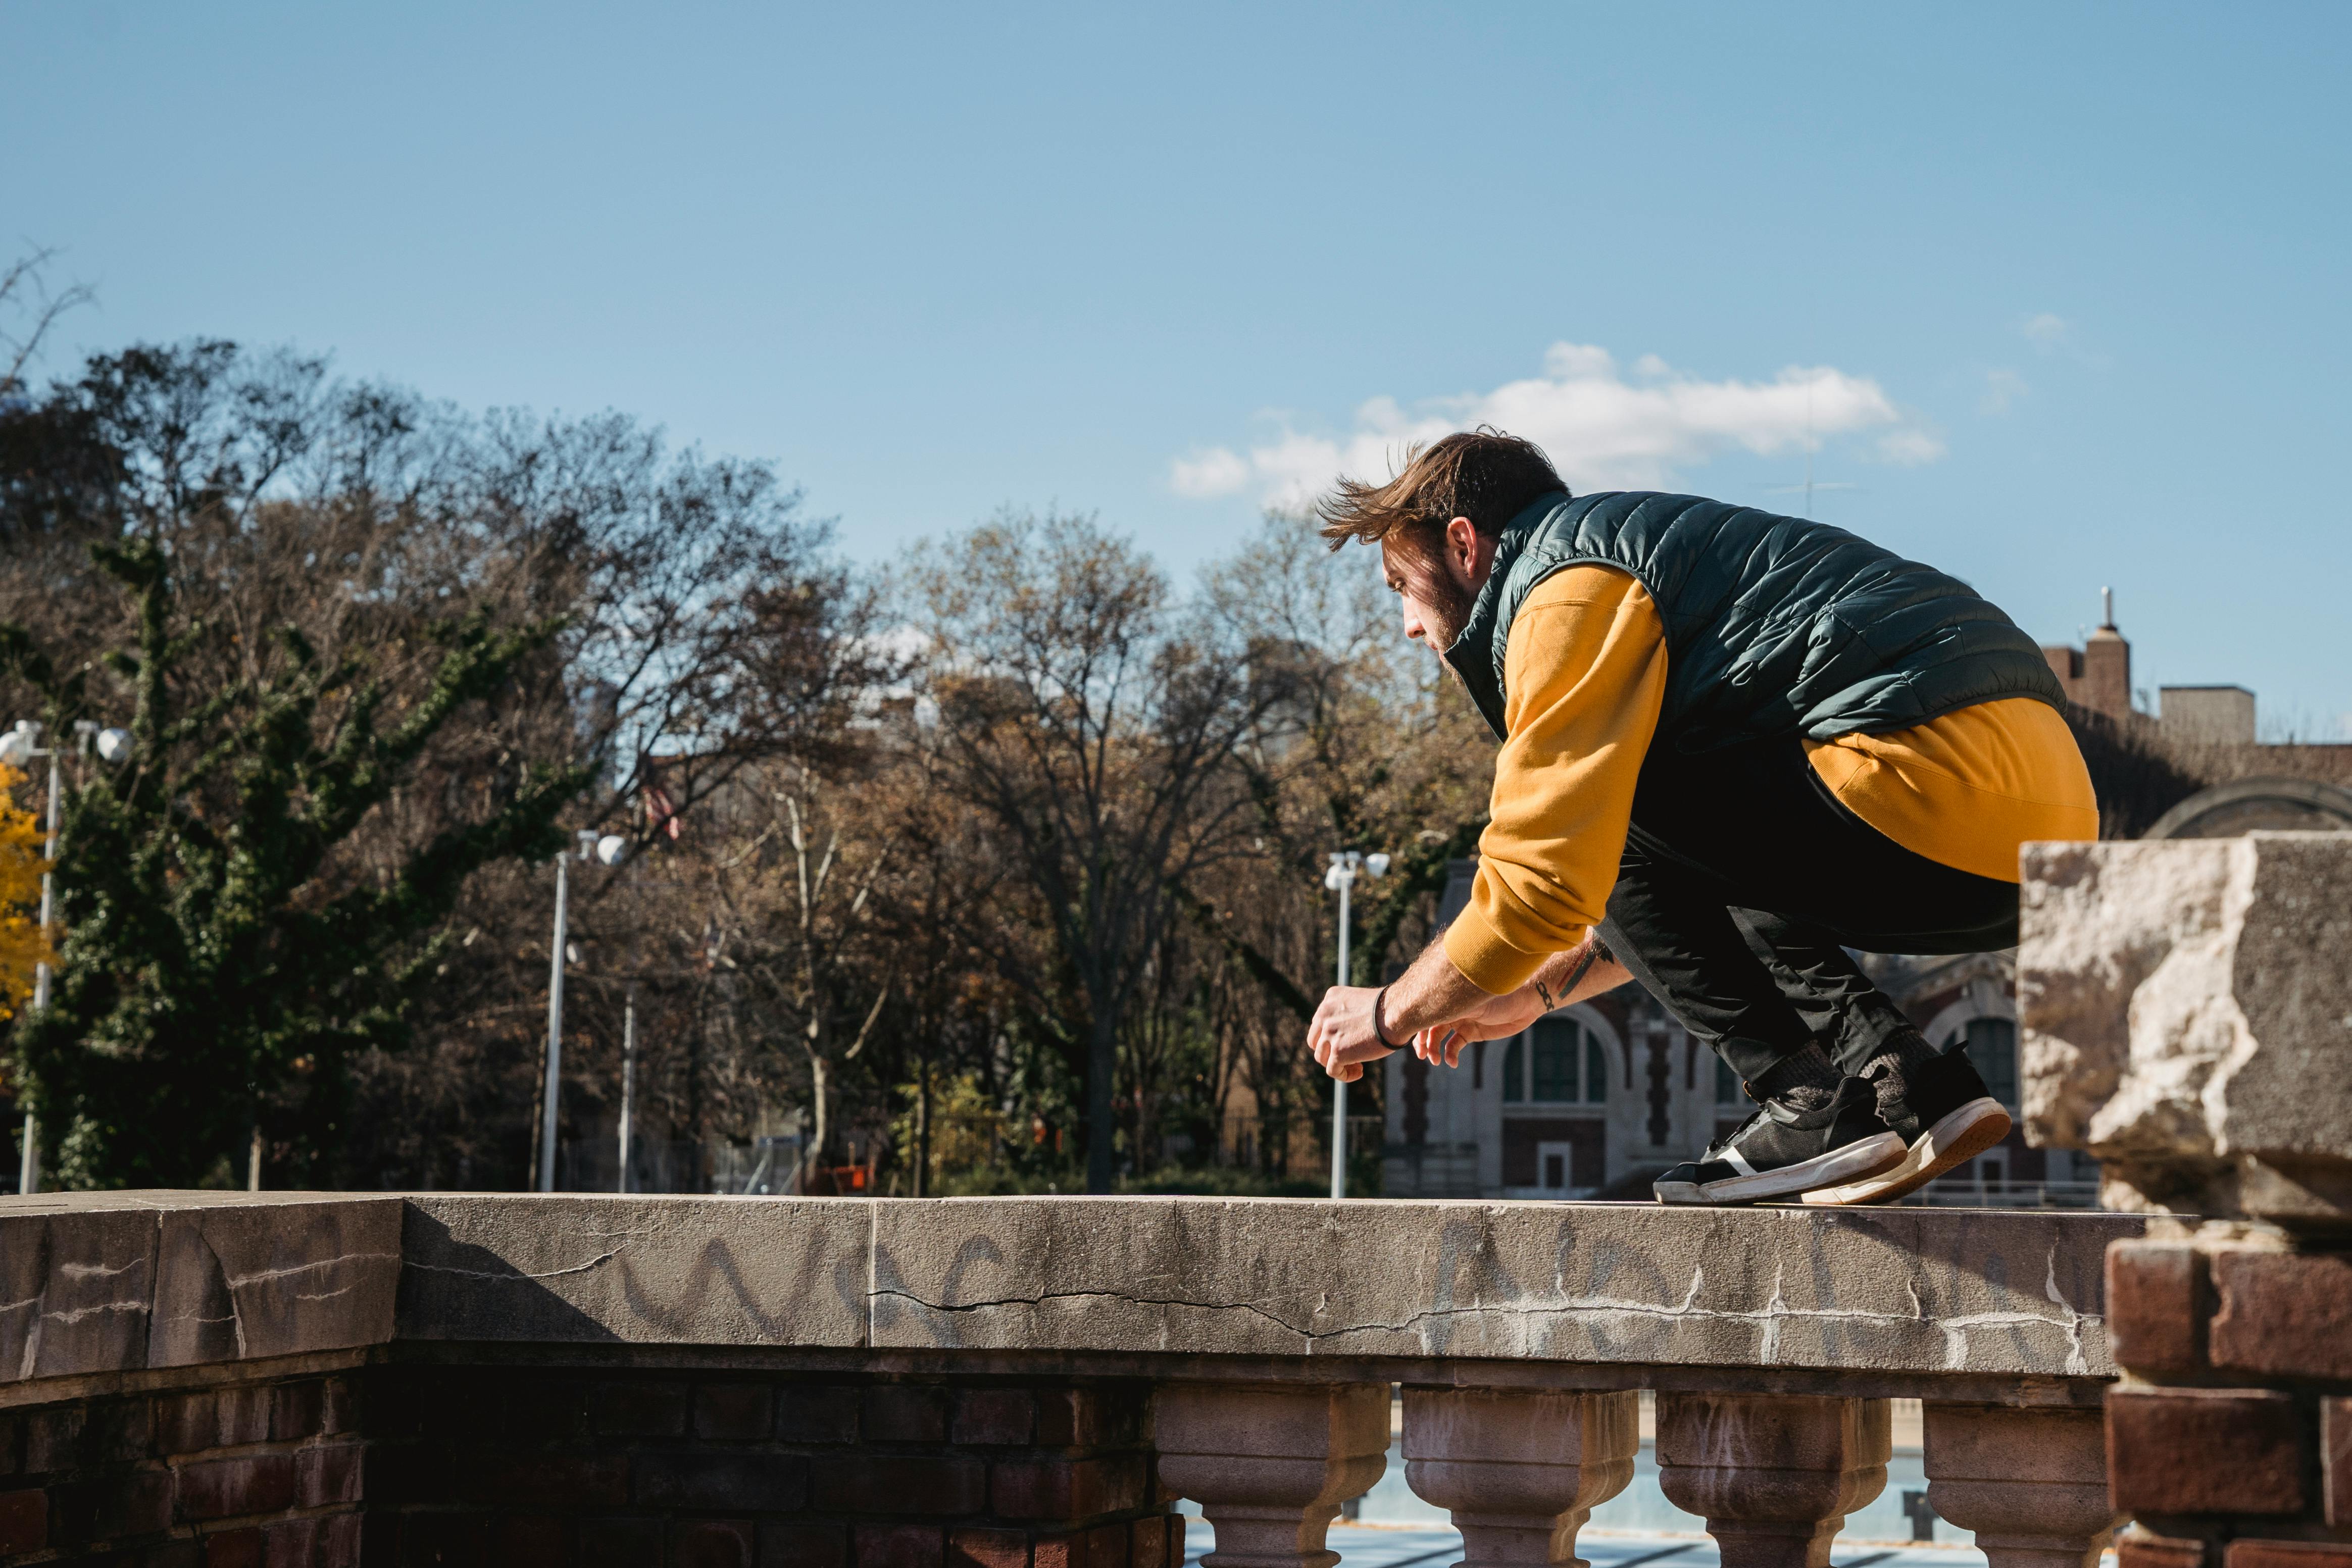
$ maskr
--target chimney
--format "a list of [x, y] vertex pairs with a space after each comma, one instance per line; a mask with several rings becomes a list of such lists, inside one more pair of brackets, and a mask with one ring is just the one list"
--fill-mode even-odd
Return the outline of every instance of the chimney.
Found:
[[2090, 635], [2083, 651], [2079, 696], [2070, 692], [2076, 701], [2121, 723], [2131, 716], [2130, 646], [2114, 622], [2112, 588], [2103, 588], [2103, 622]]

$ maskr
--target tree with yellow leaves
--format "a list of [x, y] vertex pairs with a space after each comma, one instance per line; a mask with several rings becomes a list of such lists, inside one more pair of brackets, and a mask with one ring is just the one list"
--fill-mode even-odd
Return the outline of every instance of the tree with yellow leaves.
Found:
[[36, 966], [47, 953], [38, 921], [41, 877], [47, 865], [42, 854], [42, 831], [35, 811], [17, 806], [17, 791], [24, 776], [14, 768], [0, 764], [0, 1019], [11, 1019], [32, 991]]

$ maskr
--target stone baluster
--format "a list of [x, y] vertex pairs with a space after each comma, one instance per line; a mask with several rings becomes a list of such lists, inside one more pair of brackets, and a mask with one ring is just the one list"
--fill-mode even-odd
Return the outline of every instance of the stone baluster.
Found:
[[1887, 1400], [1823, 1396], [1662, 1393], [1657, 1396], [1656, 1452], [1663, 1491], [1677, 1507], [1704, 1517], [1720, 1549], [1723, 1568], [1823, 1568], [1843, 1518], [1874, 1497], [1884, 1485], [1891, 1442], [1890, 1407]]
[[2103, 1415], [2098, 1411], [1929, 1405], [1924, 1410], [1925, 1462], [1930, 1504], [1940, 1518], [1972, 1532], [1992, 1568], [2091, 1568], [2120, 1518], [2109, 1500]]
[[1449, 1510], [1465, 1543], [1461, 1568], [1498, 1568], [1517, 1564], [1584, 1565], [1574, 1554], [1576, 1537], [1593, 1507], [1622, 1490], [1633, 1475], [1638, 1443], [1638, 1394], [1406, 1386], [1402, 1447], [1408, 1484], [1422, 1500]]
[[1214, 1549], [1202, 1559], [1203, 1568], [1333, 1568], [1339, 1557], [1325, 1547], [1326, 1531], [1344, 1502], [1367, 1491], [1384, 1470], [1391, 1394], [1387, 1384], [1258, 1386], [1169, 1381], [1156, 1391], [1153, 1418], [1161, 1486], [1200, 1503], [1214, 1532]]

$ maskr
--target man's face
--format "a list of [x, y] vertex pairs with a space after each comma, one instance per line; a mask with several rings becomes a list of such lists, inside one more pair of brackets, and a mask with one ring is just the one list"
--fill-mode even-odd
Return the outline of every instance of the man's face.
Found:
[[1384, 578], [1402, 601], [1403, 634], [1442, 655], [1458, 637], [1469, 617], [1492, 550], [1479, 552], [1473, 547], [1468, 559], [1454, 559], [1465, 553], [1450, 539], [1442, 540], [1436, 558], [1392, 538], [1381, 541]]

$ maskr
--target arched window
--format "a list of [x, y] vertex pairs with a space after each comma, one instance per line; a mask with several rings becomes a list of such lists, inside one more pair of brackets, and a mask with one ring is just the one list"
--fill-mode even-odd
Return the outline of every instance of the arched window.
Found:
[[1531, 1027], [1533, 1070], [1530, 1098], [1536, 1102], [1555, 1103], [1573, 1102], [1577, 1099], [1579, 1048], [1586, 1032], [1573, 1019], [1559, 1017], [1545, 1017]]
[[1957, 1046], [1964, 1049], [1993, 1096], [2008, 1108], [2017, 1110], [2019, 1103], [2016, 1027], [2011, 1019], [1981, 1016], [1969, 1020], [1963, 1031], [1957, 1032], [1947, 1041], [1947, 1049]]
[[1607, 1047], [1595, 1030], [1573, 1016], [1556, 1015], [1538, 1019], [1524, 1036], [1514, 1038], [1506, 1050], [1503, 1094], [1506, 1101], [1560, 1104], [1599, 1104], [1606, 1103], [1609, 1078]]

